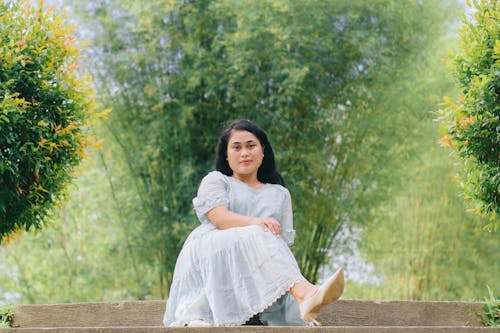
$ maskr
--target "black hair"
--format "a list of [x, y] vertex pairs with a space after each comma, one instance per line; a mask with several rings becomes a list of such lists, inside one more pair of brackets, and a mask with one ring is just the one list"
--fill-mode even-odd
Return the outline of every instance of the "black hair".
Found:
[[228, 176], [232, 176], [233, 172], [227, 160], [227, 150], [228, 142], [233, 130], [250, 132], [256, 136], [263, 148], [264, 155], [262, 163], [257, 172], [257, 177], [260, 182], [266, 183], [277, 184], [284, 186], [286, 185], [282, 177], [277, 170], [274, 154], [273, 150], [265, 132], [256, 124], [249, 120], [241, 119], [233, 122], [223, 131], [219, 138], [216, 153], [216, 170]]

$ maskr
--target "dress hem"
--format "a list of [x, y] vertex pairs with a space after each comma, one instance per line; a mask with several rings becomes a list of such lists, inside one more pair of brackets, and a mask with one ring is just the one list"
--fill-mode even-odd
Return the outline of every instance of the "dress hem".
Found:
[[256, 312], [248, 313], [244, 315], [244, 320], [236, 322], [228, 322], [216, 324], [214, 322], [214, 326], [240, 326], [247, 322], [249, 320], [255, 315], [262, 312], [274, 303], [280, 298], [284, 295], [285, 295], [288, 290], [290, 290], [293, 285], [298, 282], [302, 280], [303, 279], [298, 279], [293, 282], [289, 284], [287, 288], [281, 292], [272, 300]]

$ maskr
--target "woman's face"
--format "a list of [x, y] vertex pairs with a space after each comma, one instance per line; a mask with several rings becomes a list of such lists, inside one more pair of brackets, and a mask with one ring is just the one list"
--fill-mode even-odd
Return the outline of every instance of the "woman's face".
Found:
[[257, 172], [263, 161], [263, 148], [257, 137], [252, 132], [241, 130], [233, 130], [228, 141], [227, 150], [227, 158], [229, 165], [233, 172], [233, 177], [243, 180], [249, 180], [258, 174]]

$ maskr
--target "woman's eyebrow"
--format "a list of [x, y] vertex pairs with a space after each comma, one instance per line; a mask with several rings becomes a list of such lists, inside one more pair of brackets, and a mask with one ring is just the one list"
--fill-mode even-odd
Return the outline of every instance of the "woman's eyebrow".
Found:
[[[245, 142], [247, 143], [252, 143], [257, 142], [253, 139], [250, 139]], [[235, 145], [240, 144], [242, 143], [238, 141], [234, 141], [229, 144], [231, 144]]]

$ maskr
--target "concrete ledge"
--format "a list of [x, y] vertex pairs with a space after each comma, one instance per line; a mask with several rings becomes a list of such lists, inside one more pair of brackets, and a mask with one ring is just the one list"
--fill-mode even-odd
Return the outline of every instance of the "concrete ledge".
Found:
[[[454, 302], [402, 301], [373, 301], [341, 300], [324, 308], [318, 319], [325, 326], [402, 326], [406, 327], [415, 326], [433, 326], [478, 327], [482, 326], [477, 314], [482, 311], [483, 303]], [[112, 327], [116, 329], [120, 327], [161, 327], [163, 315], [165, 310], [165, 301], [125, 301], [117, 302], [83, 303], [40, 305], [18, 305], [14, 307], [14, 316], [13, 327], [17, 328], [70, 327]]]
[[477, 314], [481, 312], [483, 307], [483, 303], [460, 302], [424, 301], [375, 301], [341, 300], [326, 307], [320, 314], [318, 320], [326, 326], [483, 326]]
[[72, 303], [68, 304], [28, 305], [20, 305], [14, 306], [14, 316], [12, 326], [23, 328], [36, 327], [40, 328], [47, 327], [138, 327], [161, 326], [166, 305], [166, 301], [125, 301], [121, 302]]
[[251, 326], [243, 326], [239, 327], [222, 327], [186, 328], [143, 327], [131, 327], [79, 328], [32, 328], [0, 329], [0, 333], [203, 333], [263, 333], [267, 332], [278, 333], [285, 333], [289, 332], [294, 333], [372, 333], [403, 333], [407, 332], [412, 333], [500, 333], [500, 328], [472, 327], [441, 327], [437, 326], [427, 327], [376, 327], [372, 326], [350, 327], [316, 327], [312, 328], [296, 327], [273, 327]]

